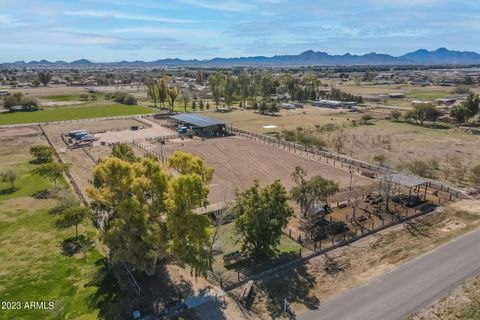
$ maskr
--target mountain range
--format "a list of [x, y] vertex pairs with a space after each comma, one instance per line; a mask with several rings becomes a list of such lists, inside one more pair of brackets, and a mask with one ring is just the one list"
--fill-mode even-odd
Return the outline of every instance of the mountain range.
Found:
[[271, 57], [261, 56], [230, 58], [215, 58], [207, 60], [203, 60], [161, 59], [149, 62], [141, 61], [127, 61], [103, 63], [97, 63], [84, 59], [69, 62], [61, 61], [52, 62], [45, 60], [25, 62], [19, 61], [12, 63], [4, 63], [3, 65], [42, 67], [66, 66], [77, 67], [112, 66], [329, 66], [352, 65], [471, 65], [480, 64], [480, 54], [468, 51], [459, 51], [449, 50], [445, 48], [440, 48], [434, 51], [430, 51], [422, 49], [399, 56], [394, 56], [386, 54], [370, 53], [362, 55], [353, 55], [349, 53], [342, 55], [331, 55], [325, 52], [309, 50], [297, 55], [276, 55]]

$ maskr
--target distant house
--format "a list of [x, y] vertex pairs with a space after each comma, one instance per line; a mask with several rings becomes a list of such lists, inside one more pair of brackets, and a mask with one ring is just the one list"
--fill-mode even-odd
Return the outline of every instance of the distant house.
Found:
[[346, 102], [342, 101], [326, 100], [319, 100], [315, 101], [312, 101], [311, 104], [318, 107], [325, 108], [330, 108], [334, 109], [343, 108], [348, 108], [357, 107], [357, 102]]
[[415, 106], [416, 105], [431, 104], [431, 102], [429, 101], [418, 100], [414, 100], [410, 102], [412, 103], [411, 104]]
[[437, 105], [442, 106], [450, 106], [454, 104], [457, 100], [458, 99], [448, 98], [443, 98], [439, 99], [436, 99], [435, 102]]
[[396, 99], [398, 99], [405, 98], [405, 94], [401, 93], [389, 93], [387, 94], [389, 98]]
[[283, 109], [296, 109], [295, 105], [288, 103], [281, 103], [280, 107]]
[[0, 96], [4, 96], [9, 95], [9, 91], [5, 90], [0, 90]]

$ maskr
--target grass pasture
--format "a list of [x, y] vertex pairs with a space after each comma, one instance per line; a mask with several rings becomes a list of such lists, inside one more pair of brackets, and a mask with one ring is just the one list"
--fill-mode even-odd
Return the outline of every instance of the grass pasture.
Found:
[[125, 105], [114, 103], [113, 102], [106, 105], [97, 106], [91, 104], [88, 106], [66, 107], [47, 110], [41, 110], [29, 112], [0, 113], [0, 125], [7, 125], [28, 123], [45, 122], [82, 119], [96, 118], [101, 117], [124, 116], [140, 114], [148, 114], [155, 113], [154, 110], [144, 107], [136, 105]]
[[[0, 256], [0, 295], [3, 301], [19, 301], [23, 307], [19, 310], [0, 310], [0, 319], [97, 319], [103, 312], [102, 303], [110, 291], [101, 291], [105, 288], [97, 282], [97, 276], [101, 274], [101, 262], [102, 257], [98, 251], [92, 247], [84, 252], [74, 253], [66, 250], [64, 245], [75, 235], [73, 228], [60, 230], [55, 227], [55, 218], [47, 212], [57, 204], [55, 199], [36, 199], [32, 197], [35, 193], [52, 187], [51, 183], [40, 177], [30, 174], [35, 165], [29, 163], [30, 159], [29, 149], [31, 145], [47, 143], [39, 136], [0, 140], [0, 171], [13, 170], [17, 173], [18, 179], [15, 184], [16, 189], [12, 192], [8, 183], [0, 182]], [[24, 302], [53, 302], [54, 306], [53, 310], [25, 309]], [[80, 227], [80, 233], [93, 239], [94, 233], [93, 227], [86, 223]]]

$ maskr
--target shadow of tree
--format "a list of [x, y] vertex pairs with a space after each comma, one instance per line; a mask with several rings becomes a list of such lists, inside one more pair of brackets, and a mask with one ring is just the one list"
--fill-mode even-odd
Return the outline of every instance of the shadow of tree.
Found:
[[[225, 320], [227, 319], [224, 311], [227, 306], [227, 302], [218, 298], [217, 300], [209, 302], [197, 308], [191, 313], [192, 319], [199, 319], [220, 320]], [[205, 290], [200, 290], [199, 295], [205, 293]]]
[[[289, 304], [295, 302], [305, 305], [309, 310], [317, 309], [319, 305], [319, 299], [316, 297], [310, 294], [310, 289], [312, 289], [316, 281], [314, 276], [309, 273], [304, 265], [277, 273], [267, 278], [260, 283], [259, 287], [266, 295], [268, 301], [267, 306], [269, 314], [273, 318], [277, 318], [283, 314], [284, 303], [285, 298]], [[295, 315], [291, 310], [287, 310], [290, 319], [295, 319]]]
[[119, 286], [112, 269], [107, 262], [106, 258], [98, 260], [95, 264], [97, 269], [89, 282], [85, 284], [85, 287], [95, 287], [96, 291], [88, 297], [88, 305], [91, 310], [99, 310], [99, 319], [123, 319], [123, 317], [119, 315], [117, 305], [121, 298], [125, 295]]
[[82, 252], [86, 252], [92, 249], [93, 247], [93, 243], [94, 243], [91, 239], [84, 235], [79, 235], [77, 239], [76, 237], [71, 237], [63, 240], [61, 244], [62, 249], [62, 253], [67, 256], [72, 256], [78, 253]]
[[9, 187], [1, 190], [0, 191], [0, 195], [8, 195], [12, 194], [20, 189], [21, 188], [15, 187], [13, 188]]

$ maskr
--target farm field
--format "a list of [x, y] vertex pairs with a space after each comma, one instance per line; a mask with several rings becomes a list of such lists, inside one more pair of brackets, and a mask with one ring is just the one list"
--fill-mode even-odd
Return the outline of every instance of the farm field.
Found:
[[[47, 144], [39, 135], [12, 139], [2, 139], [0, 146], [0, 172], [10, 168], [15, 171], [19, 178], [15, 183], [16, 191], [11, 193], [9, 184], [0, 183], [0, 262], [2, 269], [2, 277], [0, 277], [0, 295], [3, 301], [19, 301], [23, 304], [28, 301], [45, 301], [54, 303], [54, 310], [1, 310], [0, 319], [63, 319], [67, 318], [88, 319], [97, 319], [101, 312], [98, 304], [104, 297], [97, 284], [93, 281], [95, 274], [100, 271], [102, 256], [95, 248], [82, 253], [72, 254], [62, 251], [62, 242], [75, 234], [73, 229], [58, 230], [55, 226], [55, 218], [47, 212], [57, 204], [55, 199], [35, 199], [34, 194], [52, 187], [51, 183], [40, 177], [31, 175], [30, 171], [35, 165], [29, 163], [30, 158], [29, 147], [34, 144]], [[93, 227], [87, 224], [79, 227], [80, 234], [93, 236]]]
[[276, 116], [262, 115], [251, 110], [236, 110], [227, 113], [223, 113], [212, 111], [201, 114], [206, 116], [224, 121], [234, 126], [244, 129], [260, 133], [279, 132], [283, 130], [293, 130], [300, 126], [306, 127], [310, 126], [312, 127], [317, 124], [321, 125], [329, 123], [333, 123], [339, 125], [348, 124], [347, 119], [360, 118], [357, 115], [343, 111], [313, 107], [309, 105], [305, 105], [303, 109], [287, 110], [282, 109]]
[[148, 114], [155, 113], [155, 110], [136, 105], [126, 105], [111, 103], [109, 105], [101, 106], [92, 106], [72, 107], [50, 110], [42, 110], [30, 112], [0, 113], [0, 125], [5, 125], [29, 123], [58, 121], [96, 118], [100, 117], [123, 116], [141, 114]]
[[[380, 103], [386, 105], [399, 106], [407, 108], [412, 108], [411, 102], [415, 100], [426, 101], [432, 101], [436, 99], [455, 97], [454, 88], [438, 86], [415, 86], [403, 84], [389, 85], [370, 85], [364, 84], [356, 87], [353, 83], [346, 82], [348, 83], [340, 83], [334, 86], [343, 91], [350, 93], [364, 96], [394, 93], [402, 93], [406, 96], [403, 98], [392, 98]], [[365, 101], [368, 104], [373, 102]]]
[[[211, 204], [234, 199], [236, 189], [241, 189], [251, 186], [256, 178], [262, 185], [272, 183], [276, 178], [281, 179], [282, 184], [289, 190], [294, 184], [290, 176], [297, 165], [305, 169], [310, 176], [319, 175], [337, 182], [341, 188], [349, 187], [350, 175], [348, 171], [328, 164], [303, 157], [275, 147], [238, 137], [226, 137], [204, 140], [187, 140], [183, 143], [168, 144], [164, 146], [157, 144], [151, 149], [160, 154], [163, 147], [163, 154], [167, 156], [178, 150], [202, 157], [207, 165], [215, 169], [208, 199]], [[358, 187], [372, 184], [372, 180], [354, 173], [352, 185]]]

